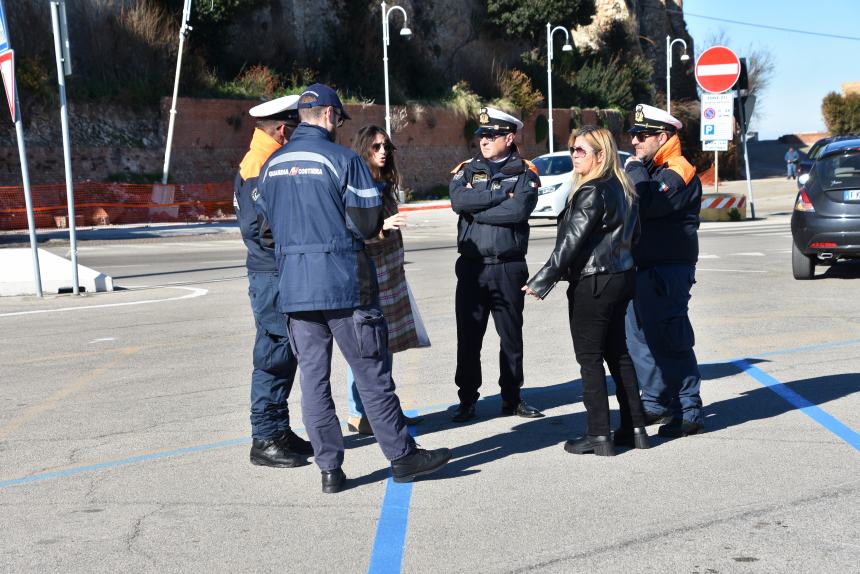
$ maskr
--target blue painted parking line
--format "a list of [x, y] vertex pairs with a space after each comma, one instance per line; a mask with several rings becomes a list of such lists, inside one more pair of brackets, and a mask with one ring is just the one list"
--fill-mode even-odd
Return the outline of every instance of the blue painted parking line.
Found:
[[[401, 567], [413, 487], [413, 483], [395, 483], [392, 478], [388, 478], [386, 486], [386, 491], [381, 510], [367, 574], [392, 574], [401, 572]], [[416, 416], [418, 411], [405, 411], [406, 416]], [[415, 427], [410, 425], [409, 431], [412, 436], [416, 436]]]
[[0, 489], [12, 486], [56, 478], [60, 478], [100, 470], [108, 469], [143, 462], [179, 456], [232, 446], [248, 444], [251, 439], [247, 438], [234, 439], [203, 445], [177, 449], [144, 455], [135, 456], [124, 459], [117, 460], [37, 474], [19, 478], [0, 481]]
[[733, 364], [781, 397], [813, 420], [860, 452], [860, 434], [853, 430], [837, 419], [816, 405], [806, 399], [778, 380], [751, 364], [746, 360], [735, 360]]

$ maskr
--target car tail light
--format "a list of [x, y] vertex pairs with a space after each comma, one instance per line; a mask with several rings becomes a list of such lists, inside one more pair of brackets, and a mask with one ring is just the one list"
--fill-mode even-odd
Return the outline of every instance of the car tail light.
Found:
[[814, 242], [809, 245], [810, 248], [832, 248], [837, 247], [837, 243], [833, 242]]
[[814, 212], [815, 210], [806, 192], [805, 188], [801, 188], [798, 194], [794, 208], [795, 211], [810, 212]]

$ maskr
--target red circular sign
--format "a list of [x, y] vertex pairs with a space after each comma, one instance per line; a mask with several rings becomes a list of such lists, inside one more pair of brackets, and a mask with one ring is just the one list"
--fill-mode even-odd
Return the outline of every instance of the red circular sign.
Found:
[[721, 46], [714, 46], [704, 51], [697, 60], [695, 68], [695, 76], [698, 84], [705, 92], [720, 93], [729, 90], [736, 82], [740, 74], [740, 62], [737, 55], [727, 47]]

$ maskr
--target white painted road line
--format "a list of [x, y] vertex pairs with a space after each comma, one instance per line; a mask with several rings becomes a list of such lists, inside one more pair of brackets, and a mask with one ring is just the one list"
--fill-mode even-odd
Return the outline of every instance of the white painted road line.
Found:
[[166, 287], [168, 288], [179, 289], [191, 291], [191, 293], [184, 295], [165, 299], [145, 300], [97, 305], [74, 307], [68, 307], [53, 309], [44, 309], [6, 313], [0, 314], [0, 318], [26, 315], [56, 313], [85, 310], [140, 305], [158, 303], [188, 299], [199, 297], [208, 293], [208, 289], [189, 287]]

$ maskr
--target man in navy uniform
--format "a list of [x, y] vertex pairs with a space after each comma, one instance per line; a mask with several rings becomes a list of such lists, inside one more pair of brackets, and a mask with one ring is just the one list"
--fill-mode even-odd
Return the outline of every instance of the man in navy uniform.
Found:
[[264, 167], [259, 184], [263, 210], [274, 238], [280, 281], [279, 310], [286, 314], [290, 339], [300, 365], [304, 424], [314, 449], [315, 461], [321, 470], [323, 493], [339, 492], [345, 484], [343, 435], [332, 398], [330, 378], [333, 339], [352, 369], [360, 395], [379, 446], [390, 463], [394, 481], [407, 482], [445, 466], [452, 455], [448, 449], [420, 450], [408, 431], [391, 375], [391, 364], [387, 350], [387, 325], [378, 304], [378, 287], [374, 266], [364, 247], [364, 240], [377, 236], [383, 226], [382, 198], [363, 159], [350, 149], [333, 143], [337, 128], [349, 118], [334, 90], [322, 84], [313, 84], [301, 96], [298, 103], [300, 123], [285, 146], [273, 154]]
[[476, 417], [475, 407], [482, 382], [481, 349], [490, 313], [501, 341], [499, 359], [502, 414], [533, 418], [544, 416], [540, 411], [522, 400], [520, 390], [524, 383], [522, 334], [524, 299], [523, 287], [528, 279], [526, 256], [529, 234], [528, 219], [537, 202], [540, 181], [535, 166], [521, 157], [515, 143], [516, 131], [524, 126], [519, 119], [497, 109], [483, 107], [475, 134], [479, 139], [480, 153], [455, 168], [449, 190], [452, 208], [458, 215], [458, 258], [455, 268], [458, 281], [455, 298], [458, 349], [455, 378], [460, 402], [452, 418], [453, 422], [465, 422]]
[[271, 154], [283, 145], [298, 122], [297, 101], [298, 95], [278, 98], [253, 107], [248, 113], [257, 120], [249, 150], [241, 162], [234, 185], [234, 206], [243, 240], [247, 248], [246, 262], [249, 284], [249, 294], [256, 327], [256, 336], [253, 351], [253, 370], [251, 380], [251, 413], [252, 441], [250, 459], [253, 464], [274, 467], [293, 467], [307, 464], [306, 457], [313, 454], [310, 443], [297, 436], [291, 429], [287, 402], [295, 377], [297, 362], [290, 346], [284, 317], [278, 310], [278, 283], [277, 268], [271, 242], [260, 236], [260, 223], [255, 206], [260, 169]]
[[693, 166], [683, 157], [677, 131], [683, 123], [663, 110], [647, 105], [637, 105], [635, 113], [635, 122], [630, 131], [635, 152], [626, 162], [625, 170], [637, 189], [642, 233], [633, 253], [637, 269], [637, 283], [635, 297], [628, 308], [626, 327], [629, 351], [637, 373], [647, 424], [663, 423], [658, 432], [661, 436], [680, 437], [700, 433], [704, 429], [700, 389], [701, 379], [694, 350], [694, 332], [688, 316], [688, 305], [698, 257], [698, 230], [702, 188]]

